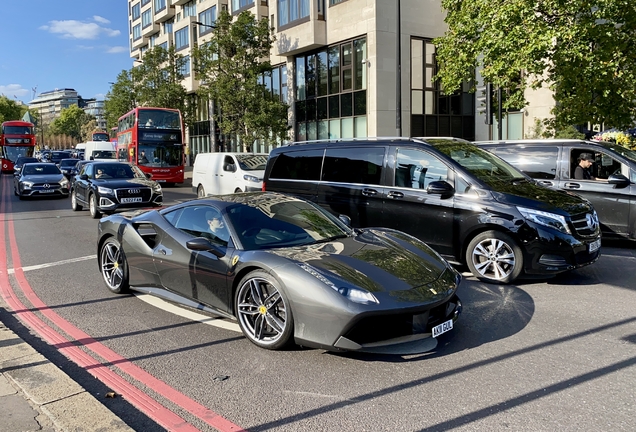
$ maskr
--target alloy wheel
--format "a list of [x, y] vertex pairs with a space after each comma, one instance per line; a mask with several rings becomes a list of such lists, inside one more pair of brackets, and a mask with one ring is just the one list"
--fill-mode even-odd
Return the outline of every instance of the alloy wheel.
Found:
[[515, 267], [516, 258], [512, 247], [502, 240], [495, 238], [487, 238], [478, 243], [473, 249], [471, 258], [474, 267], [481, 276], [493, 280], [503, 280], [509, 277], [512, 273]]
[[123, 292], [127, 287], [127, 277], [125, 273], [126, 264], [125, 259], [121, 250], [121, 246], [113, 240], [109, 240], [103, 245], [100, 258], [100, 263], [103, 279], [110, 291], [117, 293]]

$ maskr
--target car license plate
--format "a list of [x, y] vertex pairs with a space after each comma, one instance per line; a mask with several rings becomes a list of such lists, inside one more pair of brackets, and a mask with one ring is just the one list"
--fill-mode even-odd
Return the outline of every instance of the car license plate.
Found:
[[432, 331], [432, 335], [434, 338], [440, 335], [453, 329], [453, 323], [452, 319], [441, 324], [434, 327], [433, 327]]
[[38, 192], [43, 193], [52, 193], [56, 191], [52, 190], [41, 190]]
[[594, 252], [600, 248], [601, 244], [601, 239], [599, 239], [589, 244], [588, 249], [589, 247], [589, 253], [590, 253]]
[[142, 198], [140, 197], [134, 197], [132, 198], [121, 198], [121, 203], [131, 203], [142, 202]]
[[160, 180], [156, 180], [156, 182], [163, 183], [167, 181], [164, 179], [158, 179]]

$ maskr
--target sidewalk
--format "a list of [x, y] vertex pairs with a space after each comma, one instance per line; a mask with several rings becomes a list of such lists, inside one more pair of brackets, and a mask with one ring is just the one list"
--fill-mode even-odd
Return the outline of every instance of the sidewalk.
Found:
[[20, 338], [0, 321], [0, 432], [42, 431], [49, 432], [84, 431], [132, 431], [129, 427], [94, 397], [57, 367]]

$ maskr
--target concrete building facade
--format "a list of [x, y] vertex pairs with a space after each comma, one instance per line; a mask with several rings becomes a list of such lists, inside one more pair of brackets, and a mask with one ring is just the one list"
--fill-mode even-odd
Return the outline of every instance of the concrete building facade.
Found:
[[[158, 45], [166, 47], [174, 45], [179, 53], [189, 58], [194, 43], [202, 43], [212, 37], [213, 29], [195, 22], [212, 25], [222, 9], [236, 15], [245, 10], [269, 21], [277, 39], [269, 57], [274, 69], [270, 77], [264, 77], [264, 84], [290, 106], [290, 123], [295, 141], [315, 139], [378, 136], [454, 136], [469, 139], [489, 139], [492, 132], [483, 119], [475, 117], [475, 98], [467, 84], [457, 93], [448, 96], [433, 79], [436, 66], [433, 38], [443, 35], [446, 28], [443, 11], [438, 0], [128, 0], [131, 58], [141, 60], [146, 50]], [[191, 156], [199, 152], [219, 150], [209, 120], [209, 104], [201, 100], [199, 104], [198, 121], [187, 133]], [[184, 85], [189, 93], [197, 91], [198, 85], [188, 63]], [[270, 151], [271, 144], [255, 145], [254, 151]], [[523, 127], [523, 115], [519, 112], [519, 118]], [[506, 125], [512, 130], [520, 125]]]

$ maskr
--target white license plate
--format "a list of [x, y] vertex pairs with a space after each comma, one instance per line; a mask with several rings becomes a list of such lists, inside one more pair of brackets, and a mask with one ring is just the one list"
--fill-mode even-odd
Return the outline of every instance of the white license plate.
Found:
[[593, 242], [588, 245], [589, 250], [589, 254], [590, 253], [594, 252], [600, 248], [601, 244], [601, 239], [599, 239]]
[[434, 327], [433, 327], [432, 331], [432, 335], [434, 338], [440, 335], [453, 329], [453, 323], [452, 319], [441, 324]]
[[140, 197], [134, 197], [132, 198], [121, 198], [121, 203], [131, 203], [142, 202], [142, 198]]
[[52, 190], [41, 190], [38, 192], [43, 193], [53, 193], [56, 191]]

